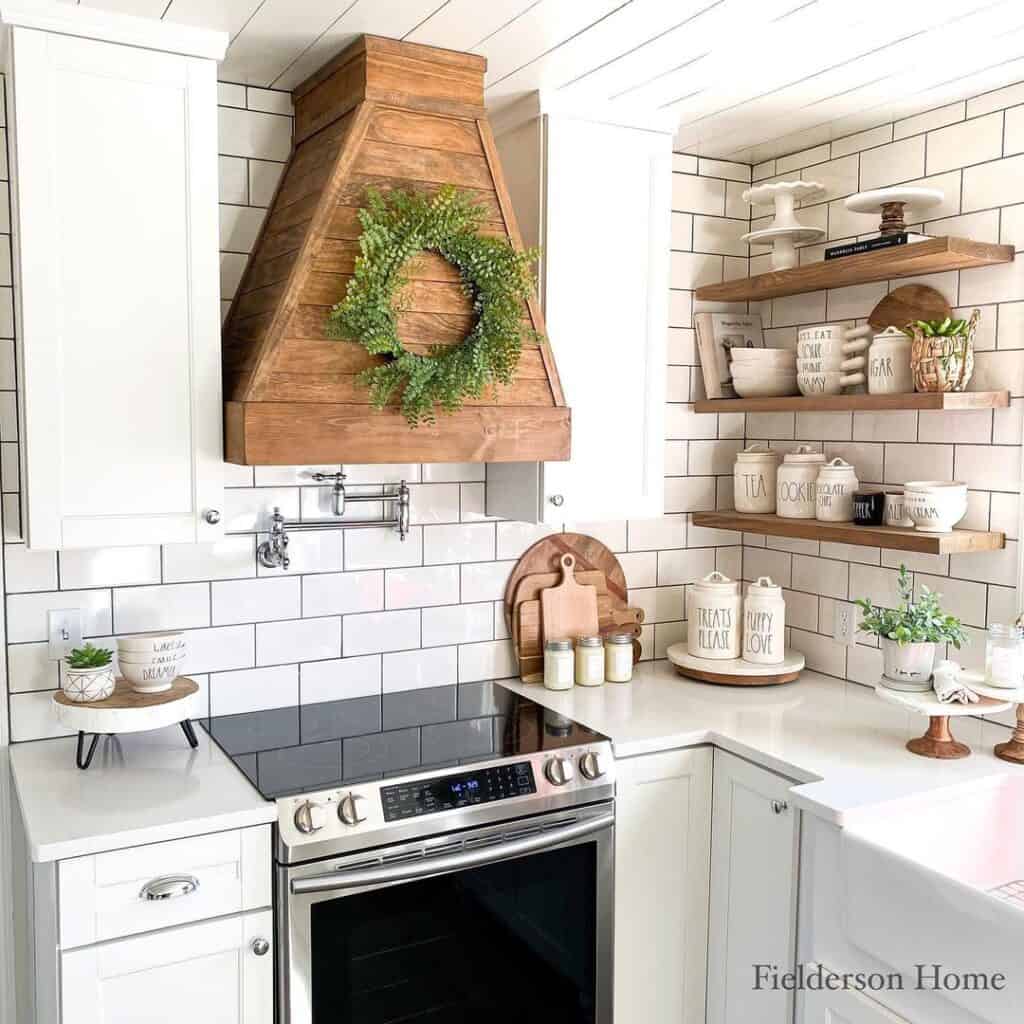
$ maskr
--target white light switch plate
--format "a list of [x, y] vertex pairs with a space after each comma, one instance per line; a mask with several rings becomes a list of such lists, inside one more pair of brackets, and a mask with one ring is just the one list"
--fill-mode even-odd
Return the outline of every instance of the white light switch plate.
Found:
[[855, 643], [857, 607], [851, 603], [836, 601], [834, 607], [833, 639], [838, 643], [847, 646], [851, 646]]
[[66, 657], [74, 647], [82, 646], [82, 613], [80, 609], [64, 609], [48, 611], [48, 660], [57, 661]]

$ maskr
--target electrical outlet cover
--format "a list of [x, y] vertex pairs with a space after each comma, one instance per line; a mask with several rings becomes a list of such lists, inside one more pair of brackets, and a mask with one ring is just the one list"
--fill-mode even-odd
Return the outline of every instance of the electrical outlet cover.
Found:
[[48, 658], [52, 661], [58, 661], [66, 657], [74, 647], [82, 646], [82, 613], [80, 609], [63, 609], [48, 611]]
[[851, 646], [855, 643], [856, 606], [849, 602], [835, 601], [834, 609], [833, 638], [836, 642], [846, 646]]

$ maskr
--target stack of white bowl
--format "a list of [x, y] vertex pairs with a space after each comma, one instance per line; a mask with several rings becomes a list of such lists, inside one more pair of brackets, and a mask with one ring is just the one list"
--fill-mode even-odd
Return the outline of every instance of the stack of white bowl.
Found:
[[745, 398], [789, 396], [798, 394], [797, 382], [796, 353], [790, 349], [758, 348], [731, 348], [731, 373], [734, 387], [738, 395]]
[[914, 523], [916, 529], [923, 532], [949, 532], [967, 513], [967, 483], [955, 481], [913, 481], [904, 484], [904, 511]]
[[121, 674], [131, 685], [133, 690], [140, 693], [158, 693], [168, 690], [180, 673], [187, 654], [187, 640], [180, 632], [118, 638], [118, 662]]

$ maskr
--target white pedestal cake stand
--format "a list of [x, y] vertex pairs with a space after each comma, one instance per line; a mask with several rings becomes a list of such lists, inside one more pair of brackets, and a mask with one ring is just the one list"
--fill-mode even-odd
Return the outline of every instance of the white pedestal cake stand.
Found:
[[[100, 736], [153, 730], [176, 724], [180, 725], [191, 747], [196, 749], [198, 742], [191, 720], [198, 711], [197, 695], [199, 687], [191, 678], [179, 676], [168, 689], [157, 693], [137, 693], [125, 679], [117, 679], [113, 694], [104, 700], [91, 702], [73, 702], [61, 690], [54, 694], [53, 701], [58, 720], [66, 727], [79, 732], [75, 764], [84, 771], [91, 763]], [[93, 735], [88, 752], [83, 753], [86, 734]]]
[[[884, 700], [929, 717], [929, 725], [924, 735], [909, 740], [906, 745], [908, 750], [921, 756], [940, 759], [955, 759], [970, 756], [971, 748], [953, 738], [949, 723], [950, 717], [996, 713], [1006, 710], [1013, 705], [1007, 700], [982, 696], [979, 702], [970, 704], [940, 702], [933, 691], [921, 692], [908, 692], [892, 690], [880, 683], [875, 688], [876, 694]], [[975, 690], [974, 684], [966, 677], [964, 683]]]
[[793, 181], [772, 183], [753, 187], [742, 192], [742, 199], [752, 205], [774, 204], [775, 211], [773, 223], [769, 227], [745, 234], [740, 239], [751, 244], [773, 244], [772, 265], [774, 270], [790, 269], [798, 264], [796, 245], [819, 241], [826, 237], [827, 232], [822, 229], [803, 225], [798, 222], [794, 210], [795, 202], [823, 194], [823, 186], [817, 182]]

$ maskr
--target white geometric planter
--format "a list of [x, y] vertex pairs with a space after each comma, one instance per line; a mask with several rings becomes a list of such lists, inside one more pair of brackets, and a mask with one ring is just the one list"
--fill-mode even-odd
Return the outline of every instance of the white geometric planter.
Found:
[[89, 668], [73, 668], [65, 665], [61, 687], [69, 699], [77, 703], [89, 703], [105, 699], [113, 693], [115, 682], [114, 670], [112, 665]]

